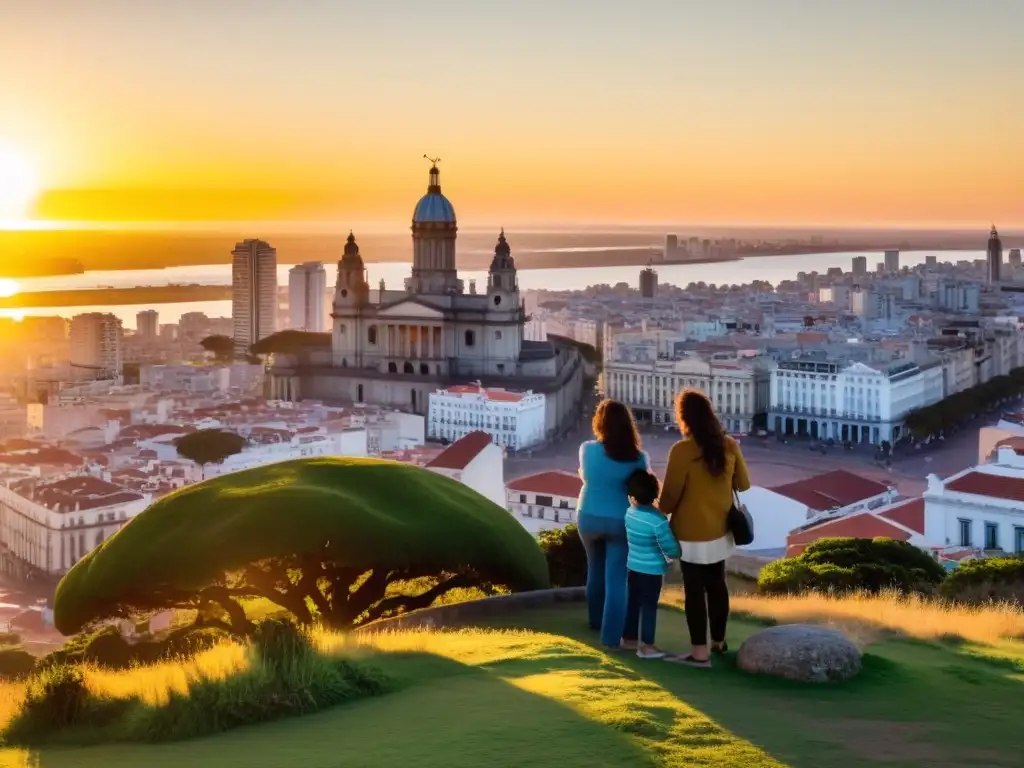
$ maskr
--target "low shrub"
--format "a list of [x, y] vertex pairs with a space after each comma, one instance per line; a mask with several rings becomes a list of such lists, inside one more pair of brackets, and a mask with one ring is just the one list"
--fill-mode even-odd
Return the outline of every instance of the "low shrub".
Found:
[[942, 593], [945, 597], [968, 603], [981, 603], [993, 601], [1004, 601], [1024, 604], [1024, 556], [1008, 556], [995, 558], [983, 558], [964, 561], [948, 575], [941, 588]]
[[4, 732], [4, 738], [7, 743], [29, 745], [41, 743], [74, 727], [97, 728], [107, 726], [125, 712], [132, 702], [128, 700], [104, 699], [96, 697], [88, 690], [81, 667], [64, 664], [55, 666], [32, 678], [29, 682], [22, 707], [10, 722]]
[[542, 531], [539, 536], [539, 543], [548, 563], [551, 587], [572, 587], [585, 585], [587, 572], [587, 557], [576, 524], [569, 524], [566, 528]]
[[20, 680], [26, 678], [35, 670], [37, 662], [36, 658], [19, 645], [0, 647], [0, 680]]
[[257, 624], [252, 636], [253, 645], [263, 661], [272, 664], [281, 664], [303, 658], [312, 653], [313, 648], [309, 635], [288, 619], [265, 619]]
[[177, 657], [188, 657], [212, 647], [229, 636], [224, 630], [212, 627], [188, 627], [178, 630], [158, 639], [151, 639], [130, 643], [122, 637], [116, 626], [108, 626], [91, 633], [84, 633], [71, 637], [63, 647], [46, 656], [39, 664], [41, 670], [64, 664], [77, 664], [86, 661], [107, 669], [126, 669], [138, 664], [148, 664]]
[[876, 593], [887, 589], [908, 593], [932, 594], [945, 577], [945, 569], [926, 552], [905, 542], [888, 539], [829, 538], [815, 541], [799, 556], [773, 562], [763, 568], [758, 579], [758, 591], [763, 594], [789, 594], [812, 590], [843, 592], [855, 590]]
[[0, 646], [5, 646], [18, 645], [22, 643], [22, 638], [18, 633], [12, 632], [0, 632]]

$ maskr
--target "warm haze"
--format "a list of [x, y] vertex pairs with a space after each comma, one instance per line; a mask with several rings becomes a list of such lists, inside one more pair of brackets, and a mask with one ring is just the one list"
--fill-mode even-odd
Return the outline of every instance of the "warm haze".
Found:
[[0, 184], [0, 219], [10, 218], [37, 180], [42, 191], [30, 211], [35, 218], [77, 221], [372, 220], [408, 223], [410, 193], [424, 185], [424, 151], [442, 156], [446, 186], [464, 222], [678, 222], [797, 224], [1019, 225], [1024, 194], [1024, 154], [1020, 147], [1024, 62], [1015, 33], [1024, 27], [1024, 4], [1016, 0], [799, 1], [793, 0], [658, 0], [496, 4], [455, 0], [284, 4], [265, 0], [142, 4], [125, 0], [53, 0], [47, 3], [4, 3], [0, 9]]

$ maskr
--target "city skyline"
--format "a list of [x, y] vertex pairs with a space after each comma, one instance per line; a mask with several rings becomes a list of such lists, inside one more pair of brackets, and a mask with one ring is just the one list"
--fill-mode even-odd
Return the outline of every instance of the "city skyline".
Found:
[[[729, 224], [1021, 226], [1019, 204], [1024, 158], [1012, 149], [1022, 107], [1005, 98], [1024, 77], [1024, 63], [1014, 54], [1012, 30], [1024, 24], [1024, 7], [1002, 0], [979, 7], [964, 2], [908, 0], [895, 7], [882, 3], [720, 3], [647, 2], [624, 9], [604, 4], [564, 4], [553, 10], [532, 1], [497, 10], [462, 2], [435, 3], [429, 15], [412, 2], [307, 7], [298, 13], [272, 3], [140, 7], [123, 2], [51, 4], [46, 12], [28, 6], [0, 9], [0, 26], [20, 32], [0, 49], [0, 155], [0, 168], [23, 175], [28, 162], [40, 192], [29, 209], [37, 218], [76, 221], [409, 221], [408, 193], [421, 185], [424, 151], [442, 156], [447, 188], [459, 201], [464, 222], [698, 222]], [[260, 39], [257, 55], [241, 55], [233, 40]]]

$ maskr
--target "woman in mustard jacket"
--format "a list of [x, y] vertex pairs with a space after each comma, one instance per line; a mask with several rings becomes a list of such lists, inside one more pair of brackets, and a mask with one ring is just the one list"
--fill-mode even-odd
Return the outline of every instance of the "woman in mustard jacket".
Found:
[[[725, 576], [725, 561], [734, 549], [733, 535], [727, 531], [727, 515], [733, 503], [733, 491], [746, 491], [750, 486], [747, 469], [738, 445], [723, 429], [708, 398], [701, 391], [685, 390], [676, 399], [676, 417], [683, 439], [676, 443], [670, 451], [659, 504], [660, 510], [670, 517], [672, 531], [680, 543], [686, 617], [692, 645], [691, 654], [670, 660], [701, 667], [710, 667], [710, 651], [723, 653], [727, 650], [725, 634], [729, 610], [729, 596]], [[712, 646], [707, 646], [709, 622]]]

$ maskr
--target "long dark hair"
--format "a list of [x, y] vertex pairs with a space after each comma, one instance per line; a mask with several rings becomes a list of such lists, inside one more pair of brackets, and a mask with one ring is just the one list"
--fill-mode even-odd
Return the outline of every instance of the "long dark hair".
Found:
[[597, 405], [592, 421], [592, 428], [594, 436], [603, 446], [608, 457], [616, 461], [626, 462], [639, 460], [641, 452], [641, 441], [630, 409], [621, 402], [609, 399], [605, 399]]
[[679, 394], [676, 401], [676, 417], [681, 433], [690, 436], [701, 450], [703, 460], [710, 474], [714, 476], [720, 476], [726, 467], [725, 433], [707, 396], [698, 390], [686, 389]]

